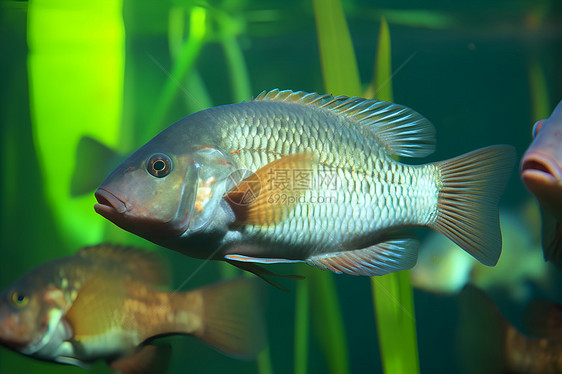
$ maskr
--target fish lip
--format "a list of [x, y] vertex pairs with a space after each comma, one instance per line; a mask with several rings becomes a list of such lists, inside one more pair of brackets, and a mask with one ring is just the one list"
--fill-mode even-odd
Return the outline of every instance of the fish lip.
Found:
[[521, 163], [521, 174], [524, 180], [530, 178], [540, 178], [554, 184], [562, 184], [562, 168], [553, 158], [548, 155], [538, 151], [531, 151], [524, 156]]
[[103, 216], [105, 214], [116, 213], [123, 214], [128, 211], [126, 204], [120, 199], [112, 193], [105, 189], [101, 187], [95, 192], [94, 196], [99, 203], [94, 205], [94, 208], [97, 213]]

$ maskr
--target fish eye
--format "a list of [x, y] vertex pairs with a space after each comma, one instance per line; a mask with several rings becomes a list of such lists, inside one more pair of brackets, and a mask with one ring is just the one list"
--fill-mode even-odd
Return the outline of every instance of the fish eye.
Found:
[[159, 178], [164, 177], [169, 174], [172, 168], [172, 163], [171, 158], [164, 154], [158, 153], [149, 157], [146, 167], [148, 172], [153, 176]]
[[26, 295], [16, 291], [14, 292], [13, 292], [10, 299], [13, 306], [17, 308], [22, 308], [26, 306], [29, 302], [29, 297]]
[[535, 123], [532, 130], [532, 134], [533, 138], [537, 138], [536, 137], [540, 131], [545, 120], [540, 120]]

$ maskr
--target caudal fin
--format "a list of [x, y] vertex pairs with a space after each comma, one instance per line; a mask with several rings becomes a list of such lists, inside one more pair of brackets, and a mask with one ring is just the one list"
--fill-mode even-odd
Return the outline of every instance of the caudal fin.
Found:
[[264, 349], [266, 342], [264, 324], [262, 316], [263, 294], [260, 282], [255, 278], [241, 278], [235, 280], [227, 281], [219, 284], [206, 287], [200, 290], [203, 298], [202, 321], [202, 326], [194, 335], [226, 354], [243, 359], [254, 359]]
[[436, 163], [441, 172], [442, 180], [442, 186], [439, 191], [437, 220], [431, 227], [446, 236], [473, 256], [482, 263], [489, 266], [495, 266], [501, 253], [502, 241], [499, 220], [498, 202], [511, 172], [515, 161], [515, 151], [513, 147], [508, 145], [497, 145], [480, 149], [452, 159]]

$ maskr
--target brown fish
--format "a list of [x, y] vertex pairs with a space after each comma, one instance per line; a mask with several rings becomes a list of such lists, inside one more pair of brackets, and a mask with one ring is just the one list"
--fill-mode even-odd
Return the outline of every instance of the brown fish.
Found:
[[524, 334], [514, 327], [501, 313], [484, 292], [473, 286], [467, 285], [461, 293], [459, 307], [458, 350], [462, 371], [466, 373], [488, 374], [562, 374], [562, 313], [560, 308], [548, 303], [531, 304], [535, 306], [533, 313], [527, 313], [534, 316], [528, 319], [530, 333]]
[[193, 335], [228, 355], [241, 358], [254, 358], [264, 346], [264, 335], [255, 279], [242, 278], [186, 292], [164, 292], [157, 289], [167, 283], [168, 274], [160, 259], [153, 254], [136, 249], [104, 245], [82, 248], [75, 255], [54, 260], [35, 268], [14, 283], [0, 295], [0, 343], [17, 352], [38, 359], [85, 367], [98, 360], [107, 361], [114, 369], [126, 372], [164, 372], [164, 368], [158, 364], [158, 357], [169, 355], [164, 347], [147, 344], [160, 335], [181, 334]]
[[552, 262], [559, 267], [562, 267], [562, 100], [554, 110], [550, 118], [539, 121], [533, 126], [533, 141], [521, 160], [521, 177], [526, 187], [538, 200], [541, 206], [542, 220], [542, 242], [545, 259]]

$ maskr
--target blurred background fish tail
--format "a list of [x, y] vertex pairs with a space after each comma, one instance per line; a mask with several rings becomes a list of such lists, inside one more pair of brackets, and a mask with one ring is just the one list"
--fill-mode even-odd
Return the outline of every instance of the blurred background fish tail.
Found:
[[226, 354], [241, 359], [255, 359], [260, 352], [265, 348], [266, 342], [265, 330], [262, 312], [262, 308], [264, 296], [264, 290], [260, 281], [255, 278], [241, 278], [206, 287], [196, 291], [201, 293], [203, 306], [201, 310], [202, 326], [194, 335]]

